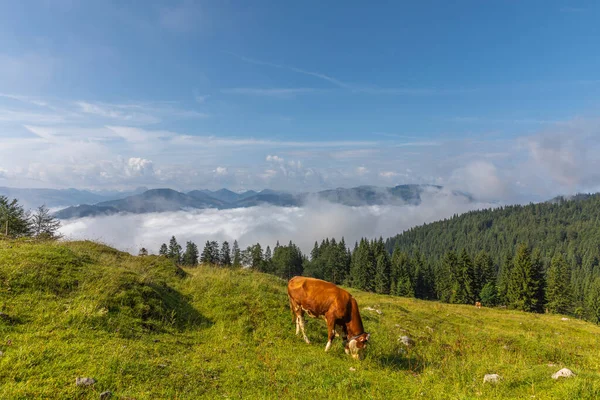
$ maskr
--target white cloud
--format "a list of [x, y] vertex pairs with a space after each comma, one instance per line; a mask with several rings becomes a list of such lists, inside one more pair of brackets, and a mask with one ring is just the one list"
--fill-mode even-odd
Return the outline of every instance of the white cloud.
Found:
[[500, 178], [498, 169], [491, 163], [484, 161], [474, 161], [465, 166], [454, 171], [449, 180], [450, 186], [458, 190], [464, 190], [481, 200], [491, 201], [503, 200], [507, 198], [510, 193], [510, 189], [505, 180]]
[[127, 160], [125, 164], [125, 174], [129, 177], [150, 176], [154, 174], [154, 169], [152, 161], [142, 158], [134, 157]]
[[224, 176], [228, 175], [228, 170], [226, 167], [222, 167], [218, 166], [215, 170], [212, 171], [218, 176]]
[[283, 158], [276, 155], [267, 155], [266, 157], [266, 161], [271, 162], [279, 163], [283, 163], [285, 161]]
[[191, 240], [201, 246], [208, 240], [229, 241], [238, 240], [242, 248], [258, 242], [273, 247], [276, 241], [286, 243], [290, 240], [299, 245], [304, 252], [309, 252], [315, 241], [328, 237], [345, 238], [347, 245], [351, 246], [362, 237], [374, 238], [391, 236], [416, 225], [437, 220], [470, 210], [490, 205], [470, 203], [463, 198], [441, 192], [437, 194], [425, 194], [421, 206], [378, 206], [350, 207], [324, 202], [316, 202], [302, 208], [288, 208], [265, 206], [227, 210], [199, 210], [191, 212], [181, 212], [137, 215], [120, 215], [64, 221], [61, 231], [67, 238], [100, 240], [135, 254], [142, 245], [156, 253], [161, 243], [168, 241], [173, 234], [181, 244]]
[[362, 176], [366, 175], [369, 171], [365, 166], [360, 166], [356, 168], [356, 174], [360, 176]]
[[380, 177], [385, 178], [394, 178], [400, 176], [401, 174], [397, 172], [393, 171], [380, 171], [379, 174]]

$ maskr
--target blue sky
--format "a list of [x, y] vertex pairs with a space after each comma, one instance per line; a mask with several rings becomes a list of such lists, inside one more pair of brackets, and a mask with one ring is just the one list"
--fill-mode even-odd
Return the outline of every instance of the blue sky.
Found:
[[260, 189], [308, 190], [364, 184], [435, 183], [470, 191], [483, 198], [519, 201], [584, 190], [599, 190], [600, 130], [600, 3], [593, 1], [467, 1], [379, 2], [376, 7], [360, 2], [191, 1], [149, 2], [55, 0], [14, 2], [0, 0], [0, 185], [37, 187], [128, 188], [143, 185], [150, 187]]

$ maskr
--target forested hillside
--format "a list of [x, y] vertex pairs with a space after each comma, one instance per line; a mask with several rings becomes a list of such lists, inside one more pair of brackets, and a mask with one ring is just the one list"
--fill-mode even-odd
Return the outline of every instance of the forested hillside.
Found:
[[523, 244], [533, 250], [534, 264], [539, 262], [540, 285], [545, 287], [549, 272], [554, 273], [551, 260], [555, 260], [554, 265], [560, 265], [564, 261], [566, 270], [562, 277], [570, 280], [570, 311], [582, 314], [593, 290], [593, 282], [600, 277], [600, 194], [575, 196], [571, 199], [557, 198], [545, 203], [509, 206], [470, 212], [441, 221], [413, 228], [386, 241], [386, 249], [391, 252], [396, 249], [413, 257], [417, 256], [425, 264], [433, 266], [442, 274], [444, 263], [452, 262], [453, 257], [459, 252], [465, 252], [472, 257], [480, 252], [491, 259], [501, 303], [505, 303], [501, 296], [507, 292], [511, 269], [519, 245]]

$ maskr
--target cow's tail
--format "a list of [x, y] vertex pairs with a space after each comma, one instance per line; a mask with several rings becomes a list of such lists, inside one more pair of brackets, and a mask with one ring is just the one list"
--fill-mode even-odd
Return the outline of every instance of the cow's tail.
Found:
[[289, 301], [291, 314], [292, 314], [292, 322], [295, 322], [297, 317], [295, 311], [295, 305], [293, 300], [291, 296], [288, 294]]

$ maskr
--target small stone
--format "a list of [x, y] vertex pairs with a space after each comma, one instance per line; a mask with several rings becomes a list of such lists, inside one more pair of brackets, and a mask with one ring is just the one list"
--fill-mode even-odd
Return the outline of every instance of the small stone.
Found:
[[557, 365], [553, 363], [548, 363], [547, 366], [550, 367], [554, 367]]
[[567, 378], [569, 378], [575, 376], [575, 375], [571, 370], [567, 368], [564, 368], [560, 370], [552, 375], [553, 380], [554, 379], [558, 379], [562, 377]]
[[561, 321], [569, 321], [569, 318], [565, 317], [563, 317], [562, 316]]
[[365, 310], [372, 311], [377, 313], [377, 314], [381, 315], [383, 313], [379, 310], [371, 307], [367, 307], [363, 309]]
[[101, 400], [110, 399], [108, 398], [112, 397], [112, 392], [108, 391], [105, 391], [100, 394], [100, 398]]
[[408, 336], [402, 336], [397, 340], [400, 341], [406, 346], [413, 346], [414, 344], [414, 340]]
[[165, 364], [158, 364], [158, 367], [161, 368], [165, 368], [168, 366]]
[[83, 377], [85, 378], [76, 378], [76, 386], [90, 386], [94, 384], [96, 382], [95, 379], [87, 377]]
[[486, 382], [493, 383], [497, 383], [501, 378], [501, 376], [497, 374], [486, 374], [484, 377], [483, 382], [486, 383]]
[[349, 370], [353, 372], [356, 371], [356, 368], [352, 367], [350, 367]]
[[503, 348], [505, 350], [510, 350], [510, 347], [508, 345], [504, 345]]

